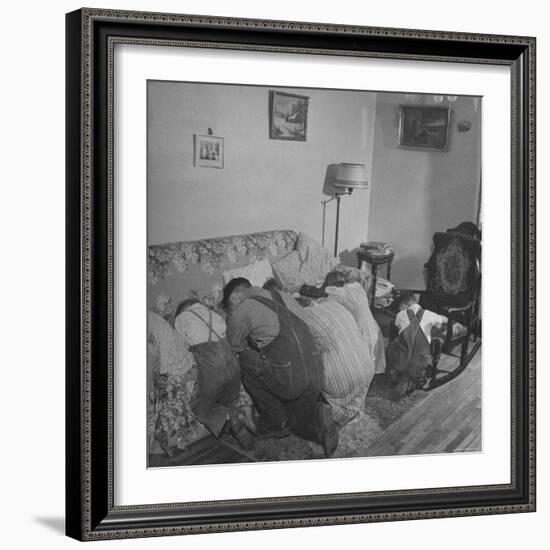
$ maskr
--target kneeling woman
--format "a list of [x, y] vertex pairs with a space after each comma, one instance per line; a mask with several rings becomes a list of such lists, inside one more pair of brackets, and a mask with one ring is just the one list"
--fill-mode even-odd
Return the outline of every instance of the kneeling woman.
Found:
[[334, 421], [341, 426], [353, 419], [364, 406], [365, 397], [375, 373], [375, 366], [372, 354], [367, 341], [361, 334], [353, 316], [344, 306], [335, 301], [323, 299], [306, 308], [307, 322], [318, 349], [322, 354], [324, 366], [324, 373], [323, 396], [333, 409]]
[[327, 274], [324, 285], [325, 292], [328, 296], [329, 300], [333, 300], [338, 302], [351, 312], [358, 326], [360, 333], [367, 339], [375, 364], [375, 374], [384, 373], [386, 369], [385, 350], [383, 336], [380, 327], [373, 317], [365, 290], [359, 282], [347, 282], [344, 273], [337, 271], [332, 271]]

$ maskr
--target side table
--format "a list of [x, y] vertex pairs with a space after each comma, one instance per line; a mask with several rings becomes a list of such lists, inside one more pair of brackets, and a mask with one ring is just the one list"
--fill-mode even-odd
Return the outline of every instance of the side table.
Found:
[[376, 287], [378, 268], [380, 266], [386, 266], [386, 277], [389, 282], [391, 274], [391, 265], [395, 255], [393, 251], [385, 255], [373, 254], [367, 250], [359, 248], [357, 252], [358, 268], [361, 269], [363, 260], [371, 266], [371, 273], [373, 278], [372, 283], [371, 307], [374, 307], [375, 301]]

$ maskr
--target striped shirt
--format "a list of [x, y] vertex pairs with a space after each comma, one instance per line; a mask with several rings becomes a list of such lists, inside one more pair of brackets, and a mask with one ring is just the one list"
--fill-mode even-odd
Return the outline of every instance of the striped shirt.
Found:
[[325, 300], [306, 308], [308, 325], [318, 348], [322, 353], [324, 372], [323, 396], [332, 407], [335, 422], [343, 426], [358, 414], [364, 405], [365, 397], [375, 372], [374, 359], [367, 341], [360, 333], [356, 322], [352, 315], [344, 306], [333, 300]]

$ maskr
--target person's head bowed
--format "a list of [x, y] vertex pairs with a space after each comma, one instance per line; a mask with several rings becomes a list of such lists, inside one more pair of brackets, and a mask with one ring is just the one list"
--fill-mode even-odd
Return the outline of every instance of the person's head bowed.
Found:
[[226, 284], [223, 290], [222, 307], [228, 311], [232, 310], [246, 298], [245, 291], [252, 286], [249, 280], [243, 277], [239, 277], [231, 280]]
[[345, 274], [340, 271], [331, 271], [326, 275], [325, 280], [323, 284], [323, 289], [330, 286], [335, 287], [342, 287], [346, 284], [346, 279]]

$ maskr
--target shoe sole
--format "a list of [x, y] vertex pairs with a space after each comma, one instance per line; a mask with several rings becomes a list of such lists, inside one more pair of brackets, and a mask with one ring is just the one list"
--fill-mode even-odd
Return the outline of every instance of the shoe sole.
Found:
[[247, 429], [244, 425], [241, 429], [236, 432], [233, 432], [233, 436], [238, 442], [243, 449], [248, 450], [252, 450], [254, 447], [254, 439], [251, 433]]
[[320, 406], [319, 414], [319, 422], [321, 430], [321, 444], [326, 457], [328, 458], [332, 456], [336, 450], [339, 442], [339, 436], [337, 428], [333, 420], [332, 410], [328, 404], [324, 404]]
[[285, 428], [281, 430], [276, 432], [271, 432], [263, 434], [261, 433], [256, 432], [257, 437], [261, 439], [281, 439], [289, 436], [291, 433], [289, 428]]

